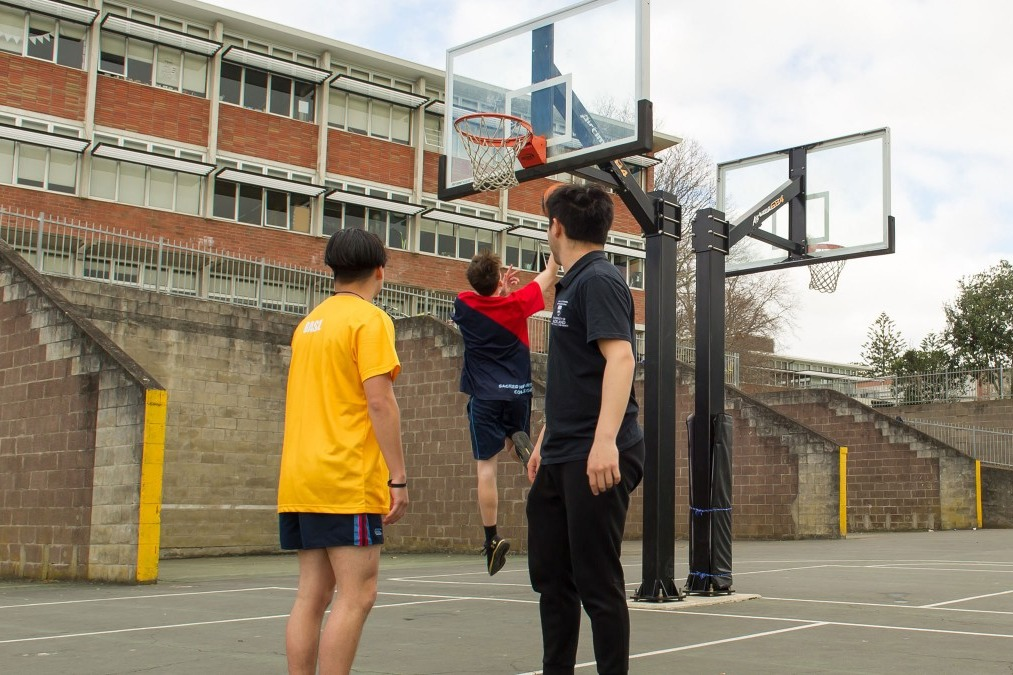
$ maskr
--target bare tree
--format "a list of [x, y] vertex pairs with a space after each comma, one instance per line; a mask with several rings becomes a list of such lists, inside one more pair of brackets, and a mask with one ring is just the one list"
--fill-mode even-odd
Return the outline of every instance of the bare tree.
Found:
[[[714, 162], [700, 143], [690, 138], [657, 156], [662, 162], [654, 168], [654, 183], [656, 188], [672, 193], [682, 208], [682, 237], [677, 256], [677, 337], [682, 344], [693, 344], [696, 314], [696, 281], [695, 256], [692, 246], [692, 223], [697, 211], [714, 205], [716, 198], [716, 179]], [[725, 322], [726, 326], [726, 352], [739, 352], [742, 366], [754, 365], [765, 359], [756, 352], [770, 352], [775, 338], [791, 325], [792, 300], [784, 273], [768, 272], [759, 274], [731, 277], [726, 280]]]

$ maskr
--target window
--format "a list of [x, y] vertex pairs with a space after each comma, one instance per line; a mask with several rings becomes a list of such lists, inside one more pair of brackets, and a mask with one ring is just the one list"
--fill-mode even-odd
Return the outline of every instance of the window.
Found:
[[[296, 232], [310, 233], [312, 224], [313, 197], [309, 195], [230, 180], [216, 177], [215, 181], [212, 213], [214, 217], [250, 224], [284, 229]], [[264, 174], [284, 180], [311, 183], [311, 176], [285, 172], [247, 164], [240, 165], [228, 160], [222, 160], [219, 165], [255, 174]]]
[[84, 69], [84, 54], [86, 26], [69, 21], [53, 18], [45, 15], [26, 12], [20, 9], [0, 5], [0, 50], [53, 62], [61, 65], [78, 69]]
[[138, 38], [125, 36], [104, 30], [101, 35], [101, 46], [99, 70], [104, 73], [124, 77], [129, 80], [201, 97], [207, 96], [207, 83], [208, 58], [200, 54], [185, 52], [170, 46], [153, 43]]
[[352, 204], [344, 204], [330, 200], [324, 200], [324, 218], [322, 234], [328, 236], [341, 229], [365, 229], [378, 235], [389, 248], [408, 250], [408, 216], [376, 208]]
[[[52, 191], [72, 194], [76, 192], [79, 158], [78, 153], [67, 150], [0, 138], [0, 183], [42, 188]], [[19, 126], [37, 131], [78, 138], [78, 130], [23, 120]], [[3, 121], [10, 123], [16, 121], [5, 117]]]
[[[381, 99], [373, 98], [330, 87], [328, 103], [329, 109], [328, 126], [403, 144], [409, 144], [411, 140], [411, 122], [412, 108]], [[348, 74], [343, 71], [350, 70], [340, 66], [337, 70], [342, 74], [389, 89], [411, 93], [413, 88], [410, 82], [390, 78], [353, 69]]]
[[314, 84], [223, 60], [221, 67], [220, 100], [251, 109], [288, 117], [302, 121], [313, 122], [315, 118], [315, 96], [316, 88]]
[[539, 272], [545, 268], [545, 264], [548, 254], [548, 244], [539, 240], [513, 235], [508, 233], [505, 238], [506, 252], [503, 261], [504, 265], [512, 266], [516, 269], [528, 271]]
[[[93, 156], [91, 163], [91, 175], [90, 194], [94, 197], [134, 205], [151, 207], [195, 215], [199, 213], [201, 197], [201, 176], [122, 160]], [[203, 155], [199, 153], [148, 143], [95, 134], [94, 143], [99, 143], [196, 162], [203, 161]]]
[[486, 249], [497, 250], [494, 239], [495, 235], [493, 231], [462, 225], [432, 220], [422, 217], [420, 226], [419, 252], [434, 253], [441, 256], [469, 260], [479, 251]]
[[425, 143], [435, 147], [442, 148], [443, 144], [443, 116], [433, 113], [427, 111], [424, 116], [424, 126], [425, 124], [424, 135]]

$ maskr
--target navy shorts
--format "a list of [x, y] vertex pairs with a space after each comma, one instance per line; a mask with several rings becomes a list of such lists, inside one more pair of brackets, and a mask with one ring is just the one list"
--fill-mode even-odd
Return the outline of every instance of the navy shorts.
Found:
[[382, 516], [377, 514], [345, 514], [284, 512], [279, 514], [280, 547], [284, 550], [316, 549], [343, 546], [366, 546], [382, 544], [384, 539], [383, 532]]
[[486, 460], [491, 458], [503, 449], [506, 439], [519, 430], [529, 434], [531, 398], [523, 397], [507, 400], [485, 400], [471, 397], [467, 405], [467, 412], [469, 421], [473, 453], [475, 460]]

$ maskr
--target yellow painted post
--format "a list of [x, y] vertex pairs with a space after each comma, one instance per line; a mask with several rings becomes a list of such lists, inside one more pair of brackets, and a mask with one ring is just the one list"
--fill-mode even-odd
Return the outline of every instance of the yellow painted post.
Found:
[[160, 543], [160, 515], [162, 496], [167, 395], [166, 390], [146, 390], [143, 441], [143, 451], [141, 471], [136, 582], [149, 583], [157, 581]]
[[847, 457], [848, 451], [847, 447], [841, 446], [839, 457], [839, 517], [840, 533], [842, 537], [846, 537], [847, 533]]
[[975, 460], [975, 476], [976, 498], [976, 522], [979, 529], [983, 527], [982, 495], [981, 482], [981, 464], [980, 460]]

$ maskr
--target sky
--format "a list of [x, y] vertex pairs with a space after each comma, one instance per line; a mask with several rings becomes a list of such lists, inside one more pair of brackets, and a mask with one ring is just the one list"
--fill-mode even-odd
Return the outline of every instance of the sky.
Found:
[[[1013, 39], [1013, 4], [1006, 0], [850, 0], [846, 2], [804, 0], [653, 0], [651, 8], [651, 93], [657, 130], [699, 142], [717, 163], [882, 127], [890, 127], [892, 215], [896, 218], [896, 254], [848, 260], [833, 295], [808, 290], [809, 273], [804, 267], [784, 272], [793, 299], [792, 326], [776, 338], [777, 353], [845, 363], [858, 362], [875, 318], [886, 312], [906, 343], [914, 349], [926, 335], [945, 331], [944, 305], [955, 302], [961, 282], [1013, 257]], [[443, 70], [448, 49], [574, 3], [570, 0], [512, 0], [508, 4], [453, 0], [391, 0], [335, 3], [318, 0], [213, 0], [213, 4]], [[588, 42], [589, 49], [612, 49], [605, 38]]]

